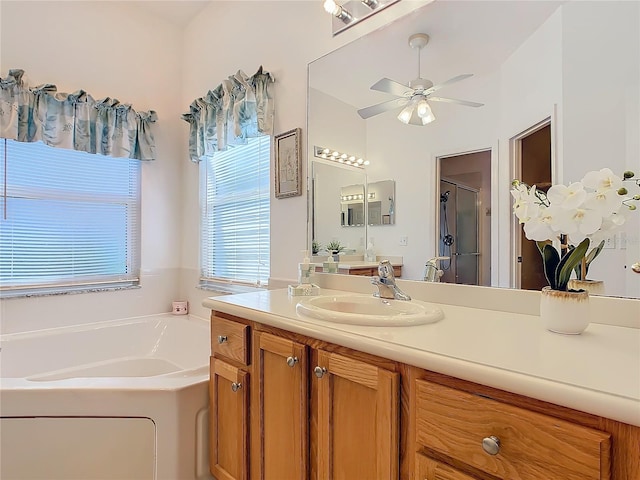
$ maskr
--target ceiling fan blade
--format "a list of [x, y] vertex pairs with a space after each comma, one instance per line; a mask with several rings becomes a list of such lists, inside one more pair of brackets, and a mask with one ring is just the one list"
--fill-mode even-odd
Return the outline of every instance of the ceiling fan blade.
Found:
[[429, 96], [428, 99], [430, 101], [437, 101], [458, 104], [473, 107], [479, 107], [485, 105], [482, 103], [475, 102], [469, 101], [456, 99], [443, 97], [437, 97]]
[[384, 112], [398, 108], [405, 105], [408, 101], [408, 99], [393, 99], [388, 101], [360, 109], [356, 112], [362, 117], [360, 118], [366, 119]]
[[392, 94], [397, 96], [402, 97], [413, 92], [413, 89], [407, 86], [393, 80], [387, 78], [383, 78], [370, 87], [373, 90], [380, 91], [386, 93]]
[[433, 86], [423, 92], [426, 95], [436, 91], [444, 87], [473, 76], [473, 74], [461, 74], [446, 81], [442, 83]]

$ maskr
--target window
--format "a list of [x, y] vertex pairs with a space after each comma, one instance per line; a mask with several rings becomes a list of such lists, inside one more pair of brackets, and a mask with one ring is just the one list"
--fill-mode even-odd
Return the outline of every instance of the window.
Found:
[[139, 234], [140, 162], [136, 160], [107, 157], [47, 146], [41, 143], [25, 143], [2, 139], [0, 145], [0, 180], [3, 184], [0, 206], [0, 289], [2, 296], [20, 295], [136, 285], [138, 281], [139, 269]]
[[266, 286], [269, 278], [270, 230], [270, 161], [271, 139], [269, 135], [249, 138], [247, 144], [228, 148], [200, 161], [201, 237], [201, 286], [227, 290], [224, 285], [234, 284], [252, 286]]

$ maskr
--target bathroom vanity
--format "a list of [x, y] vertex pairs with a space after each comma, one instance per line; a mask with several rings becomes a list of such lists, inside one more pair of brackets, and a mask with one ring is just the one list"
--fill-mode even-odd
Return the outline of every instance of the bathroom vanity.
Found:
[[[640, 331], [636, 328], [592, 323], [581, 337], [558, 335], [545, 331], [537, 315], [467, 307], [459, 304], [440, 304], [445, 317], [436, 323], [406, 327], [381, 327], [338, 324], [305, 317], [295, 312], [300, 297], [289, 297], [285, 289], [207, 298], [202, 304], [211, 309], [210, 470], [219, 479], [426, 479], [430, 480], [517, 479], [574, 480], [599, 479], [629, 480], [640, 478]], [[350, 292], [322, 289], [322, 295], [344, 295]], [[624, 304], [633, 313], [640, 313], [640, 303]], [[532, 297], [538, 292], [501, 293]], [[442, 290], [452, 286], [436, 285], [428, 287]]]

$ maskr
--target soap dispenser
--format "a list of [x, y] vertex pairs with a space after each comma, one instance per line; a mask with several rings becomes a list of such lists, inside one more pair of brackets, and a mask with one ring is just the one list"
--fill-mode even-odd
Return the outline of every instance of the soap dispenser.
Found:
[[325, 262], [323, 262], [323, 272], [326, 273], [337, 273], [338, 269], [338, 263], [335, 262], [332, 255], [328, 255], [328, 256]]
[[368, 242], [364, 257], [365, 262], [376, 262], [377, 258], [376, 257], [374, 246], [374, 240], [372, 237]]
[[295, 286], [291, 285], [288, 286], [289, 295], [294, 296], [310, 296], [319, 294], [319, 287], [311, 283], [311, 277], [316, 265], [311, 263], [308, 254], [308, 250], [302, 250], [303, 260], [298, 266], [298, 285]]

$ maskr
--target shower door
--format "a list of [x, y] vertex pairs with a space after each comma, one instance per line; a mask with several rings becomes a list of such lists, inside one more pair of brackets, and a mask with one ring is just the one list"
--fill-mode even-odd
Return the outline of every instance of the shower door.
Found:
[[440, 205], [440, 223], [439, 256], [449, 256], [451, 260], [441, 260], [441, 267], [444, 272], [441, 281], [452, 283], [474, 285], [479, 285], [479, 226], [478, 203], [478, 191], [469, 187], [449, 181], [442, 180], [440, 186], [441, 190]]

